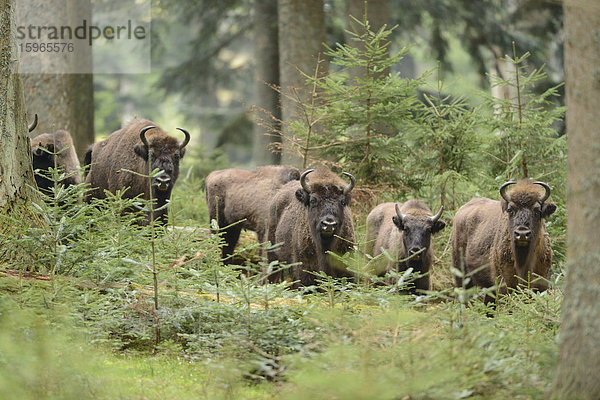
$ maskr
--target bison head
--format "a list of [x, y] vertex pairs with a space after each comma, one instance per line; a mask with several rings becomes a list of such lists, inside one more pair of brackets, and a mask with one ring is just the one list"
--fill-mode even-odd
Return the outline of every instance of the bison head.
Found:
[[306, 181], [307, 175], [315, 170], [309, 169], [300, 176], [300, 180], [301, 188], [296, 191], [296, 198], [307, 208], [308, 214], [308, 220], [313, 238], [316, 240], [322, 249], [328, 248], [337, 233], [338, 235], [345, 223], [345, 209], [348, 205], [350, 201], [350, 194], [355, 184], [355, 179], [350, 173], [342, 173], [350, 179], [350, 183], [346, 185], [338, 185], [337, 181], [317, 180], [309, 185]]
[[424, 260], [427, 249], [431, 246], [431, 235], [436, 233], [444, 229], [446, 225], [444, 221], [439, 220], [443, 210], [443, 205], [436, 214], [432, 216], [429, 212], [424, 213], [422, 209], [416, 209], [420, 212], [408, 212], [405, 214], [401, 212], [397, 204], [395, 204], [396, 215], [392, 217], [392, 221], [402, 233], [402, 237], [404, 252], [402, 258], [409, 258], [408, 264], [421, 264]]
[[[500, 189], [502, 211], [508, 215], [508, 228], [514, 248], [529, 248], [530, 243], [536, 243], [539, 234], [541, 230], [542, 219], [547, 217], [556, 211], [556, 205], [551, 202], [545, 203], [550, 195], [550, 187], [545, 183], [537, 181], [533, 182], [526, 180], [518, 182], [510, 181], [503, 184]], [[532, 185], [540, 185], [544, 190], [544, 194], [540, 196], [539, 191]], [[507, 187], [514, 184], [518, 184], [510, 193], [506, 193]]]
[[142, 144], [138, 144], [134, 146], [135, 154], [147, 162], [150, 160], [149, 171], [156, 169], [162, 170], [162, 173], [152, 178], [153, 197], [158, 198], [168, 198], [179, 173], [179, 165], [180, 159], [185, 155], [185, 146], [190, 142], [190, 136], [189, 132], [181, 128], [176, 128], [185, 134], [185, 138], [182, 143], [178, 143], [176, 139], [167, 135], [155, 135], [149, 139], [146, 136], [146, 132], [152, 129], [158, 129], [154, 126], [147, 126], [140, 130], [140, 137]]

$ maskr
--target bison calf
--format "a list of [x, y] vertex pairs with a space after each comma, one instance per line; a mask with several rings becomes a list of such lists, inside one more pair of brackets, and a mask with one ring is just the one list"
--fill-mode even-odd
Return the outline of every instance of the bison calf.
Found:
[[332, 276], [350, 276], [342, 266], [337, 265], [326, 252], [342, 254], [350, 250], [355, 239], [350, 208], [350, 194], [355, 184], [355, 179], [350, 173], [344, 173], [350, 180], [349, 185], [327, 168], [305, 171], [298, 181], [289, 182], [280, 189], [271, 203], [268, 230], [268, 237], [271, 243], [284, 243], [277, 250], [269, 253], [269, 261], [277, 260], [287, 263], [302, 263], [292, 267], [292, 277], [302, 285], [306, 286], [315, 284], [315, 277], [311, 272], [322, 271]]
[[222, 248], [222, 259], [228, 259], [233, 253], [242, 229], [247, 229], [256, 232], [258, 241], [262, 243], [266, 240], [266, 235], [270, 201], [279, 189], [288, 182], [300, 179], [300, 173], [297, 168], [284, 166], [267, 166], [258, 167], [254, 172], [240, 169], [229, 169], [214, 171], [207, 176], [205, 182], [205, 190], [210, 220], [216, 220], [219, 226], [224, 232], [225, 244]]
[[413, 292], [417, 290], [430, 290], [430, 278], [429, 274], [433, 262], [434, 254], [431, 235], [441, 231], [446, 225], [444, 221], [439, 220], [442, 213], [443, 207], [434, 215], [424, 203], [413, 199], [402, 204], [394, 203], [384, 203], [377, 206], [370, 212], [367, 218], [367, 227], [365, 252], [375, 257], [381, 254], [384, 249], [397, 261], [392, 262], [387, 259], [377, 263], [379, 275], [392, 270], [402, 271], [411, 268], [422, 276], [416, 279]]
[[[142, 199], [149, 200], [151, 195], [154, 200], [153, 211], [154, 218], [166, 222], [168, 211], [165, 205], [169, 201], [172, 190], [179, 174], [179, 163], [185, 152], [185, 146], [190, 142], [190, 134], [182, 128], [176, 128], [184, 133], [185, 139], [181, 143], [175, 138], [171, 136], [151, 121], [143, 119], [135, 119], [121, 129], [113, 132], [106, 140], [92, 144], [85, 155], [86, 164], [91, 164], [86, 180], [91, 189], [86, 196], [86, 200], [93, 198], [105, 198], [105, 189], [114, 194], [118, 190], [127, 189], [124, 197], [133, 198], [142, 195]], [[155, 168], [164, 171], [152, 178], [150, 191], [147, 178], [138, 174], [146, 175]]]
[[[546, 201], [550, 195], [550, 187], [545, 183], [525, 179], [518, 182], [510, 181], [503, 184], [500, 188], [500, 201], [483, 198], [473, 199], [459, 209], [454, 218], [452, 234], [452, 255], [454, 268], [471, 275], [468, 286], [493, 287], [497, 282], [500, 292], [505, 293], [508, 288], [514, 288], [520, 285], [530, 285], [533, 289], [543, 290], [547, 289], [547, 282], [552, 256], [549, 237], [544, 226], [544, 219], [550, 216], [556, 209], [556, 204]], [[463, 278], [456, 277], [456, 286], [463, 286]], [[507, 193], [507, 187], [515, 185], [513, 189]]]

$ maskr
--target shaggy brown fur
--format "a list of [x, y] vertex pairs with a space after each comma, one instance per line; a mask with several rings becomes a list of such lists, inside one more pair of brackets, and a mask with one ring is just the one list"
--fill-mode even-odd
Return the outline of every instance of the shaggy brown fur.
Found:
[[[219, 228], [226, 228], [223, 236], [226, 243], [222, 249], [222, 255], [224, 259], [232, 254], [238, 241], [240, 233], [243, 228], [256, 232], [258, 241], [262, 244], [266, 239], [266, 234], [270, 202], [278, 190], [288, 182], [299, 179], [300, 173], [297, 168], [284, 166], [264, 166], [252, 171], [237, 169], [229, 169], [214, 171], [207, 176], [205, 182], [205, 190], [210, 220], [217, 220]], [[244, 219], [244, 222], [228, 226]]]
[[[268, 231], [268, 238], [271, 243], [283, 243], [276, 251], [269, 253], [269, 261], [278, 260], [287, 264], [298, 263], [302, 264], [291, 268], [292, 278], [304, 286], [313, 285], [316, 279], [309, 271], [322, 271], [332, 276], [350, 276], [348, 272], [326, 252], [330, 251], [339, 254], [345, 253], [351, 249], [355, 239], [351, 212], [349, 207], [350, 193], [344, 194], [344, 189], [348, 186], [347, 182], [326, 168], [321, 167], [307, 175], [306, 182], [310, 190], [309, 194], [303, 189], [299, 181], [290, 182], [283, 186], [271, 202]], [[323, 226], [324, 223], [337, 223], [334, 233], [325, 234]]]
[[59, 182], [66, 186], [81, 183], [80, 166], [74, 147], [71, 135], [66, 130], [60, 130], [53, 133], [44, 133], [30, 140], [32, 155], [32, 161], [34, 170], [41, 170], [41, 173], [35, 175], [36, 184], [40, 190], [46, 191], [54, 186], [54, 182], [49, 178], [48, 169], [56, 166], [62, 169], [66, 175], [65, 179]]
[[[157, 127], [147, 131], [146, 137], [152, 152], [152, 165], [150, 170], [157, 168], [165, 172], [152, 180], [152, 197], [157, 200], [155, 208], [163, 207], [168, 200], [179, 173], [179, 161], [184, 156], [185, 150], [177, 139], [170, 136], [153, 122], [145, 119], [135, 119], [121, 129], [114, 132], [105, 140], [92, 145], [86, 154], [86, 163], [92, 163], [85, 181], [93, 188], [86, 197], [87, 202], [92, 198], [105, 198], [104, 190], [114, 193], [118, 190], [129, 188], [126, 192], [124, 197], [133, 198], [141, 194], [144, 199], [149, 200], [148, 182], [146, 178], [124, 171], [129, 170], [142, 174], [148, 174], [148, 150], [140, 139], [140, 131], [145, 127], [153, 125]], [[166, 220], [168, 212], [166, 208], [155, 213], [155, 219]], [[166, 188], [159, 189], [159, 179], [166, 179], [170, 183], [162, 185]]]
[[[499, 201], [483, 198], [474, 199], [461, 207], [455, 215], [452, 234], [453, 254], [453, 266], [457, 269], [471, 273], [482, 266], [486, 266], [472, 276], [468, 286], [492, 287], [498, 282], [501, 293], [505, 293], [508, 288], [514, 288], [520, 285], [528, 285], [537, 290], [547, 290], [547, 282], [539, 277], [548, 278], [552, 257], [549, 236], [545, 229], [544, 220], [557, 209], [554, 203], [540, 200], [543, 194], [543, 188], [529, 180], [520, 180], [507, 195], [509, 202], [503, 199]], [[526, 229], [530, 232], [528, 242], [517, 240], [518, 232]], [[462, 286], [462, 279], [457, 277], [456, 286]]]
[[[382, 275], [390, 270], [404, 271], [410, 267], [416, 272], [423, 275], [414, 282], [414, 290], [430, 290], [430, 278], [429, 273], [433, 262], [434, 252], [431, 240], [431, 235], [437, 233], [445, 227], [445, 223], [440, 220], [432, 221], [432, 211], [423, 202], [413, 199], [402, 204], [398, 204], [400, 212], [405, 216], [402, 220], [398, 218], [395, 207], [396, 203], [384, 203], [377, 206], [370, 212], [367, 218], [365, 253], [375, 257], [381, 254], [383, 248], [397, 261], [393, 262], [384, 257], [380, 257], [380, 261], [375, 266], [377, 275]], [[409, 259], [413, 251], [419, 252]]]

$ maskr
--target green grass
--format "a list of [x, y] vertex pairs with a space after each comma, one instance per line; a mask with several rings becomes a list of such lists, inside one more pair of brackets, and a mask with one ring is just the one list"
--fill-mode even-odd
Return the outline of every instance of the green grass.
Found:
[[[139, 333], [142, 311], [113, 315], [116, 310], [130, 307], [101, 289], [84, 289], [70, 280], [44, 281], [1, 277], [2, 292], [0, 306], [0, 397], [4, 399], [84, 399], [174, 399], [195, 398], [218, 399], [256, 399], [271, 398], [294, 399], [507, 399], [542, 399], [551, 381], [557, 354], [556, 341], [561, 294], [558, 290], [542, 294], [516, 293], [500, 302], [493, 319], [487, 316], [481, 303], [465, 308], [454, 301], [417, 303], [404, 296], [356, 288], [353, 294], [337, 294], [339, 300], [332, 306], [325, 294], [316, 294], [269, 311], [286, 318], [278, 319], [264, 309], [247, 310], [242, 304], [217, 304], [201, 296], [186, 308], [213, 312], [212, 318], [197, 311], [194, 321], [206, 329], [185, 334], [169, 332], [167, 319], [163, 320], [165, 340], [158, 346], [121, 347], [128, 337]], [[85, 313], [105, 299], [104, 319], [83, 321]], [[276, 361], [274, 380], [266, 379], [259, 366], [268, 364], [265, 352]], [[98, 329], [123, 337], [100, 341]], [[285, 337], [278, 337], [274, 332], [285, 328]], [[284, 346], [293, 336], [295, 345]], [[84, 297], [91, 300], [88, 304], [81, 304]], [[239, 346], [245, 340], [253, 344]]]

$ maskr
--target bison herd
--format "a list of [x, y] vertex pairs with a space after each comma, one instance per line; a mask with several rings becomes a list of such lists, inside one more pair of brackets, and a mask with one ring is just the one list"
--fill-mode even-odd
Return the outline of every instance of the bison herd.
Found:
[[[230, 262], [242, 229], [254, 231], [260, 243], [272, 243], [263, 248], [263, 257], [291, 266], [285, 274], [279, 270], [268, 277], [272, 281], [291, 279], [295, 287], [314, 285], [318, 272], [335, 277], [352, 277], [351, 273], [336, 257], [357, 249], [352, 215], [350, 207], [355, 178], [345, 171], [340, 176], [324, 166], [305, 170], [283, 166], [263, 166], [251, 171], [233, 168], [211, 172], [205, 179], [205, 193], [213, 232], [219, 234], [223, 240], [221, 254], [223, 262]], [[557, 208], [550, 200], [550, 187], [544, 182], [524, 180], [505, 182], [499, 189], [499, 200], [476, 198], [463, 205], [455, 214], [451, 235], [453, 268], [462, 272], [456, 276], [456, 286], [497, 287], [501, 294], [522, 284], [537, 290], [546, 290], [552, 257], [549, 237], [544, 222]], [[177, 128], [185, 135], [181, 142], [149, 120], [136, 119], [107, 138], [90, 146], [84, 157], [84, 164], [89, 168], [85, 180], [89, 187], [84, 199], [104, 198], [107, 192], [125, 191], [125, 198], [139, 197], [153, 201], [153, 211], [148, 213], [146, 220], [166, 221], [169, 200], [190, 135], [185, 129]], [[366, 236], [363, 250], [368, 256], [376, 275], [413, 270], [417, 275], [410, 292], [418, 293], [431, 289], [430, 276], [434, 260], [433, 236], [447, 226], [441, 219], [443, 206], [434, 215], [427, 205], [415, 198], [402, 203], [382, 203], [373, 208], [366, 220]], [[60, 130], [52, 134], [44, 133], [31, 139], [33, 168], [37, 170], [60, 167], [64, 170], [62, 185], [81, 184], [78, 159], [69, 132]], [[36, 182], [41, 191], [49, 191], [55, 183], [38, 171]], [[34, 123], [28, 128], [31, 133], [37, 123], [37, 114]]]
[[[233, 169], [214, 171], [207, 176], [205, 190], [214, 232], [219, 231], [225, 240], [222, 253], [224, 262], [230, 260], [242, 229], [255, 230], [259, 241], [282, 245], [266, 252], [269, 261], [278, 261], [291, 265], [289, 276], [296, 287], [313, 285], [318, 272], [337, 277], [348, 277], [352, 275], [334, 254], [342, 255], [356, 248], [350, 203], [356, 178], [344, 171], [349, 183], [325, 167], [300, 171], [294, 167], [268, 166], [252, 171]], [[551, 190], [546, 183], [525, 179], [518, 182], [508, 181], [499, 188], [500, 201], [482, 198], [472, 200], [459, 209], [455, 216], [451, 235], [453, 267], [461, 273], [456, 279], [456, 286], [498, 287], [501, 294], [522, 284], [535, 290], [546, 290], [553, 251], [543, 221], [556, 210], [556, 205], [548, 200]], [[402, 203], [383, 203], [376, 206], [367, 217], [364, 251], [370, 258], [376, 274], [382, 276], [392, 271], [401, 272], [410, 269], [417, 274], [410, 292], [417, 293], [431, 289], [430, 275], [434, 259], [432, 236], [447, 226], [441, 219], [443, 206], [434, 215], [427, 205], [415, 198]], [[273, 280], [282, 280], [282, 273]]]

